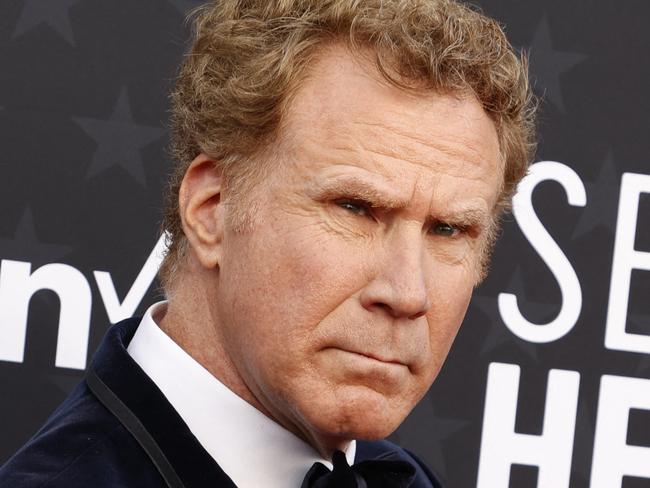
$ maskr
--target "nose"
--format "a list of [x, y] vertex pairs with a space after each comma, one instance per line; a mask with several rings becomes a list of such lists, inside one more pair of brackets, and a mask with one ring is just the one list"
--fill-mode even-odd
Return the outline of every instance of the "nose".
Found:
[[417, 235], [397, 236], [386, 243], [385, 252], [378, 256], [374, 276], [361, 293], [360, 298], [363, 307], [369, 310], [383, 309], [394, 318], [402, 318], [415, 319], [426, 314], [431, 306], [426, 277], [427, 257], [422, 236], [418, 231]]

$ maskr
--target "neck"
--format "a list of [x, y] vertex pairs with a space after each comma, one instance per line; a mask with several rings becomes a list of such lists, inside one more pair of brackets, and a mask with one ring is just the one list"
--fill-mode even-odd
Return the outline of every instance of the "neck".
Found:
[[226, 350], [220, 330], [213, 317], [211, 304], [205, 289], [188, 280], [181, 281], [169, 298], [167, 307], [162, 317], [155, 317], [155, 321], [162, 330], [177, 344], [196, 361], [227, 387], [248, 402], [260, 410], [236, 369]]
[[256, 397], [243, 379], [229, 355], [218, 325], [219, 321], [214, 306], [214, 302], [209, 299], [211, 293], [206, 293], [206, 289], [192, 280], [179, 280], [178, 284], [170, 295], [166, 309], [161, 311], [161, 316], [154, 317], [155, 321], [161, 329], [190, 356], [233, 392], [271, 419], [310, 445], [325, 459], [331, 459], [334, 450], [347, 451], [351, 440], [333, 436], [323, 435], [313, 431], [288, 417], [285, 412], [270, 410]]

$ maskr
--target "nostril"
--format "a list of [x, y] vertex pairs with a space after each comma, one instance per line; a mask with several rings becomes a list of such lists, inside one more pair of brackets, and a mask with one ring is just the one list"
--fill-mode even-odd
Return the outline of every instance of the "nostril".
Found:
[[393, 315], [393, 310], [391, 306], [386, 303], [380, 302], [375, 302], [373, 305], [377, 308], [378, 308], [385, 311], [391, 315]]
[[382, 311], [389, 316], [393, 318], [396, 318], [404, 314], [400, 314], [399, 311], [389, 304], [385, 302], [375, 301], [367, 308], [376, 312]]
[[414, 320], [425, 315], [427, 310], [423, 308], [412, 314], [408, 314], [408, 313], [403, 307], [395, 306], [391, 306], [390, 304], [382, 302], [376, 302], [371, 305], [377, 309], [382, 310], [392, 317], [397, 318], [402, 318], [406, 317], [410, 320]]

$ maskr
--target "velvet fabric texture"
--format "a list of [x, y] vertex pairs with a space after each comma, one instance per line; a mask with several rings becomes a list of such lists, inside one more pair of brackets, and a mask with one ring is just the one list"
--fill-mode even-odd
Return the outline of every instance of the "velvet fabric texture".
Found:
[[[42, 428], [0, 470], [0, 488], [114, 488], [119, 487], [158, 488], [177, 486], [189, 488], [236, 486], [200, 444], [166, 398], [129, 355], [126, 349], [141, 319], [133, 318], [121, 322], [110, 328], [95, 355], [89, 369], [89, 376], [94, 373], [95, 385], [92, 391], [85, 379], [53, 413]], [[388, 457], [409, 462], [416, 469], [412, 488], [441, 486], [432, 473], [411, 453], [387, 441], [357, 442], [355, 463]], [[98, 381], [104, 390], [122, 410], [130, 419], [118, 418], [94, 392]], [[154, 444], [176, 483], [170, 482], [170, 475], [151, 452], [146, 450], [147, 442]]]

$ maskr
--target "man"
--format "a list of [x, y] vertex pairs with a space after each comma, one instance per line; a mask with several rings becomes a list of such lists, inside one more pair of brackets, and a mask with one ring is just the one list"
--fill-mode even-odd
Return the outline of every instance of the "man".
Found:
[[28, 444], [0, 472], [0, 486], [96, 487], [303, 486], [441, 486], [432, 473], [413, 455], [382, 439], [394, 431], [435, 380], [464, 316], [474, 286], [483, 278], [498, 219], [524, 172], [532, 149], [532, 104], [525, 70], [495, 22], [450, 0], [317, 1], [222, 0], [196, 12], [194, 44], [182, 67], [173, 96], [173, 149], [179, 165], [171, 183], [165, 226], [171, 241], [160, 275], [168, 300], [150, 307], [143, 319], [130, 319], [112, 327], [96, 354], [87, 377]]

